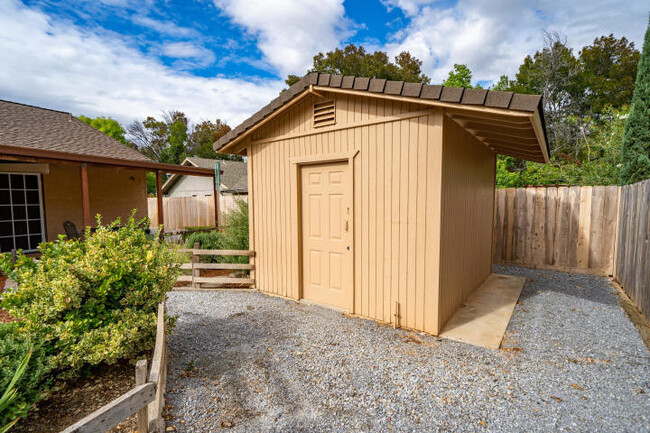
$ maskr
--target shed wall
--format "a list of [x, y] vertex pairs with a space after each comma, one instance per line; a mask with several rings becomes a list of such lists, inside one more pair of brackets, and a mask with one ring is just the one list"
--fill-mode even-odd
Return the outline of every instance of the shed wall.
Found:
[[442, 181], [442, 210], [440, 284], [439, 327], [441, 328], [467, 298], [491, 273], [491, 258], [496, 154], [450, 118], [445, 117], [444, 126]]
[[[300, 298], [299, 287], [298, 216], [296, 170], [291, 158], [359, 151], [353, 159], [354, 229], [354, 314], [388, 322], [393, 321], [395, 302], [400, 302], [400, 326], [438, 333], [438, 312], [437, 308], [440, 218], [440, 199], [442, 136], [443, 113], [420, 105], [360, 96], [338, 95], [336, 102], [336, 125], [321, 130], [312, 128], [312, 106], [317, 97], [310, 95], [273, 121], [255, 131], [246, 143], [249, 160], [249, 199], [251, 214], [251, 249], [256, 250], [256, 283], [261, 291], [296, 299]], [[374, 119], [382, 121], [370, 125]]]

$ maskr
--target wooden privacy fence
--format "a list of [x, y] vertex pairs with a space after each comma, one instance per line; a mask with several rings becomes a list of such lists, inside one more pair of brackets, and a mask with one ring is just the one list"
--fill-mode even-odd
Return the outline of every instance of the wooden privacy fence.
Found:
[[[215, 226], [215, 203], [213, 197], [209, 196], [201, 197], [163, 197], [163, 205], [164, 227], [166, 232], [183, 230], [187, 227], [211, 227]], [[237, 207], [236, 200], [241, 199], [246, 201], [247, 196], [225, 195], [221, 195], [219, 199], [219, 225], [224, 224], [226, 214]], [[148, 216], [151, 222], [151, 228], [156, 228], [158, 225], [158, 220], [157, 201], [156, 197], [148, 197]]]
[[647, 316], [650, 311], [650, 253], [649, 249], [650, 225], [650, 180], [627, 186], [535, 187], [497, 190], [494, 220], [493, 259], [497, 262], [508, 262], [536, 268], [590, 273], [615, 277], [639, 309]]
[[108, 431], [130, 416], [137, 413], [137, 432], [159, 433], [165, 430], [162, 414], [167, 373], [166, 332], [165, 305], [164, 300], [158, 308], [156, 338], [150, 371], [147, 379], [147, 360], [140, 360], [136, 365], [135, 377], [136, 387], [69, 427], [62, 431], [62, 433], [95, 433]]
[[618, 241], [614, 275], [630, 298], [646, 317], [650, 317], [650, 179], [639, 183], [621, 187], [621, 194], [619, 220]]
[[611, 275], [613, 270], [619, 189], [616, 185], [588, 187], [546, 187], [507, 189], [497, 189], [496, 194], [496, 209], [494, 231], [493, 259], [498, 262], [512, 262], [528, 266], [543, 268], [582, 270], [600, 274]]
[[[255, 252], [248, 250], [218, 250], [200, 249], [199, 243], [195, 243], [193, 249], [180, 249], [179, 252], [192, 253], [191, 262], [182, 264], [181, 269], [190, 271], [191, 275], [182, 275], [178, 277], [177, 282], [181, 282], [190, 283], [190, 289], [196, 289], [214, 287], [251, 287], [255, 282], [252, 276], [254, 269], [254, 261]], [[226, 276], [201, 277], [201, 270], [213, 270], [217, 271], [228, 270], [247, 270], [252, 274], [247, 278], [238, 278]], [[249, 257], [249, 263], [200, 263], [200, 257], [204, 256], [213, 256], [217, 257], [232, 256], [245, 256]]]

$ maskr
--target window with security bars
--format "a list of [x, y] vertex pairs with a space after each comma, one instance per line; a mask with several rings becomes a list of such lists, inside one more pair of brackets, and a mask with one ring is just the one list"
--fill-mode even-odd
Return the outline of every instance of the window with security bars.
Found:
[[21, 249], [27, 252], [36, 251], [38, 246], [44, 239], [44, 234], [40, 174], [26, 174], [0, 173], [0, 252], [9, 252], [13, 249]]

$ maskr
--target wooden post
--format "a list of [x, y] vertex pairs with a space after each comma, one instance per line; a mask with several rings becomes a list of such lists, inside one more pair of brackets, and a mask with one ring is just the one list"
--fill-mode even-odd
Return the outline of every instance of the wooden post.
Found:
[[[148, 406], [145, 406], [137, 412], [136, 417], [136, 426], [138, 433], [148, 433]], [[136, 386], [144, 384], [146, 382], [147, 372], [147, 360], [143, 359], [136, 362], [135, 373]]]
[[[195, 283], [195, 278], [200, 276], [200, 270], [195, 268], [194, 265], [199, 262], [199, 255], [193, 253], [192, 256], [192, 286], [193, 288], [197, 288], [201, 287], [199, 283]], [[193, 246], [194, 249], [200, 249], [200, 245], [197, 241]]]
[[89, 199], [88, 176], [87, 173], [87, 164], [83, 163], [80, 166], [81, 188], [82, 200], [82, 204], [83, 222], [84, 228], [90, 226], [91, 224], [90, 208]]
[[220, 170], [220, 167], [215, 169], [215, 176], [213, 179], [213, 190], [214, 198], [215, 220], [215, 227], [219, 229], [219, 197], [220, 193], [217, 188], [217, 184], [216, 186], [217, 181], [216, 170]]
[[[156, 173], [156, 180], [157, 202], [158, 222], [158, 226], [164, 226], [163, 200], [162, 187], [161, 171], [159, 169]], [[163, 237], [163, 229], [161, 229], [160, 236]]]

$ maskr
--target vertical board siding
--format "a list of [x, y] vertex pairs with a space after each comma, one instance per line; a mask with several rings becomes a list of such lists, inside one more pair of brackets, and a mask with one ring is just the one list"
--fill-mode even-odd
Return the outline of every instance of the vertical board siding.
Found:
[[[575, 269], [606, 275], [612, 275], [616, 234], [618, 186], [587, 186], [585, 187], [537, 187], [496, 190], [496, 216], [494, 228], [493, 260], [497, 262], [511, 262], [527, 266], [545, 268], [553, 268], [562, 270]], [[511, 246], [511, 239], [515, 239]]]
[[615, 277], [633, 302], [646, 317], [650, 317], [650, 180], [621, 187], [618, 238], [616, 257], [616, 266]]
[[[337, 131], [271, 139], [282, 135], [309, 132], [312, 128], [312, 105], [317, 97], [310, 96], [290, 110], [253, 133], [247, 147], [255, 172], [252, 177], [254, 193], [249, 197], [256, 212], [253, 219], [256, 255], [257, 287], [262, 291], [296, 299], [299, 295], [299, 265], [295, 236], [300, 229], [300, 222], [295, 220], [295, 200], [299, 195], [292, 158], [355, 151], [360, 151], [353, 160], [354, 234], [354, 314], [388, 322], [394, 321], [395, 300], [400, 302], [400, 325], [437, 333], [438, 235], [440, 220], [440, 176], [442, 144], [442, 112], [374, 124], [355, 126]], [[352, 124], [386, 116], [422, 110], [422, 106], [372, 98], [343, 95], [336, 98], [336, 126]]]
[[492, 265], [491, 258], [494, 205], [495, 154], [454, 121], [446, 117], [444, 125], [442, 172], [442, 202], [440, 252], [439, 327], [442, 327], [473, 291], [490, 275]]

